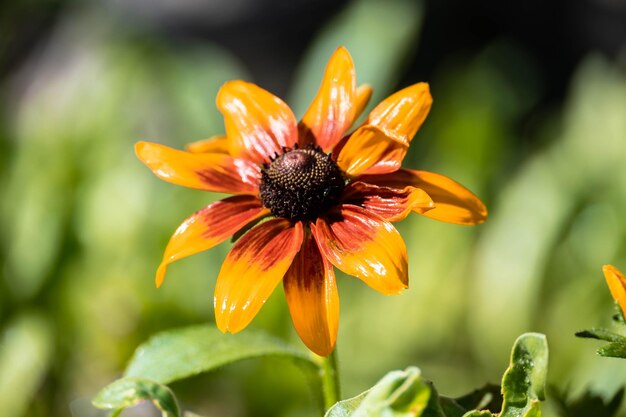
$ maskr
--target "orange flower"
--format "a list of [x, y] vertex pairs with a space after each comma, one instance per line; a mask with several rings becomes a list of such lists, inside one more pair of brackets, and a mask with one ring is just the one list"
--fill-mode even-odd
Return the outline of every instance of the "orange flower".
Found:
[[406, 246], [392, 223], [404, 219], [411, 211], [442, 221], [460, 224], [478, 224], [485, 220], [487, 213], [483, 203], [463, 186], [442, 175], [400, 168], [411, 140], [427, 116], [432, 100], [427, 83], [418, 83], [397, 92], [375, 107], [363, 124], [350, 134], [346, 133], [365, 107], [371, 95], [371, 88], [366, 85], [356, 88], [353, 62], [347, 50], [342, 47], [335, 51], [328, 64], [319, 92], [299, 124], [284, 101], [255, 85], [241, 81], [227, 82], [218, 93], [217, 104], [225, 119], [226, 135], [190, 144], [186, 152], [153, 143], [138, 142], [135, 149], [140, 160], [162, 179], [182, 186], [236, 195], [206, 206], [184, 221], [171, 238], [156, 276], [157, 287], [162, 284], [167, 266], [172, 262], [215, 246], [241, 230], [251, 227], [235, 244], [226, 258], [218, 275], [214, 299], [216, 321], [220, 331], [236, 333], [248, 325], [282, 279], [294, 327], [304, 343], [320, 356], [330, 355], [334, 347], [338, 328], [339, 300], [333, 266], [357, 277], [382, 294], [398, 294], [408, 286]]
[[626, 318], [626, 278], [621, 271], [612, 265], [603, 265], [603, 272], [610, 291], [613, 298], [619, 305], [623, 314]]

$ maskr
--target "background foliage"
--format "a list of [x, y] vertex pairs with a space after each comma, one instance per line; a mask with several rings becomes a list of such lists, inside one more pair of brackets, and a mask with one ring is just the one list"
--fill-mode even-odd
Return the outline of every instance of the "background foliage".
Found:
[[[134, 349], [152, 333], [182, 325], [212, 323], [212, 292], [217, 272], [230, 243], [173, 265], [163, 289], [155, 290], [152, 276], [169, 236], [187, 215], [221, 196], [174, 187], [156, 179], [133, 157], [132, 144], [141, 138], [175, 146], [223, 132], [223, 123], [213, 101], [222, 82], [238, 78], [253, 80], [281, 96], [301, 115], [318, 85], [325, 62], [337, 45], [346, 44], [355, 59], [358, 79], [375, 87], [373, 104], [393, 90], [417, 81], [429, 81], [435, 101], [430, 117], [414, 141], [405, 165], [451, 175], [481, 196], [491, 210], [488, 222], [476, 228], [455, 227], [413, 215], [399, 225], [409, 248], [411, 288], [400, 297], [383, 297], [352, 278], [339, 277], [342, 308], [338, 347], [345, 393], [348, 398], [369, 388], [389, 370], [416, 365], [447, 395], [458, 396], [488, 381], [499, 382], [515, 337], [525, 331], [545, 332], [551, 348], [548, 382], [564, 398], [581, 396], [589, 388], [609, 401], [626, 382], [625, 363], [596, 356], [590, 342], [572, 337], [581, 328], [600, 327], [608, 322], [613, 308], [599, 268], [609, 262], [626, 271], [626, 93], [624, 9], [620, 2], [526, 3], [528, 8], [512, 5], [511, 17], [494, 2], [484, 1], [469, 11], [463, 2], [407, 1], [295, 2], [265, 1], [148, 3], [141, 0], [89, 2], [36, 0], [0, 5], [0, 345], [0, 408], [9, 416], [98, 416], [89, 400], [102, 387], [121, 375]], [[299, 367], [276, 358], [243, 362], [173, 386], [183, 406], [208, 416], [314, 416], [315, 400]], [[251, 326], [298, 345], [281, 290], [276, 292]], [[155, 411], [148, 405], [124, 415], [149, 415]], [[564, 416], [568, 408], [555, 403], [553, 412]]]

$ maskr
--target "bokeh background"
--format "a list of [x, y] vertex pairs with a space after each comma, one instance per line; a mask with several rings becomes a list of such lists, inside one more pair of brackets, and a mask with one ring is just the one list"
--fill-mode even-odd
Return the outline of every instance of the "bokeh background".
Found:
[[[444, 173], [469, 187], [487, 203], [491, 218], [479, 227], [452, 226], [415, 215], [398, 224], [409, 248], [411, 288], [399, 297], [383, 297], [355, 279], [340, 276], [341, 316], [338, 347], [345, 396], [352, 396], [374, 384], [386, 371], [417, 364], [445, 395], [460, 395], [488, 381], [499, 383], [514, 337], [527, 330], [547, 333], [551, 351], [549, 374], [553, 398], [576, 397], [589, 389], [609, 399], [626, 381], [626, 362], [595, 356], [596, 342], [575, 339], [574, 331], [609, 323], [613, 306], [600, 269], [607, 262], [626, 270], [626, 2], [622, 0], [532, 1], [274, 0], [107, 0], [103, 1], [27, 0], [0, 4], [0, 408], [6, 416], [102, 416], [90, 406], [90, 397], [120, 374], [135, 347], [154, 332], [188, 324], [213, 323], [212, 293], [217, 273], [230, 243], [172, 265], [165, 285], [156, 291], [153, 274], [169, 237], [183, 218], [221, 196], [177, 187], [158, 180], [135, 158], [132, 146], [136, 140], [150, 140], [177, 147], [224, 131], [214, 100], [221, 83], [234, 78], [253, 81], [285, 99], [300, 117], [317, 90], [327, 58], [338, 45], [346, 45], [355, 59], [358, 81], [373, 85], [375, 92], [370, 108], [390, 92], [418, 81], [429, 81], [434, 98], [432, 113], [414, 141], [404, 166]], [[289, 362], [269, 359], [249, 361], [172, 386], [184, 407], [205, 416], [315, 416], [314, 401], [299, 370]], [[303, 347], [292, 327], [280, 286], [251, 326]], [[150, 405], [125, 412], [127, 416], [156, 416]], [[562, 415], [552, 403], [546, 415]]]

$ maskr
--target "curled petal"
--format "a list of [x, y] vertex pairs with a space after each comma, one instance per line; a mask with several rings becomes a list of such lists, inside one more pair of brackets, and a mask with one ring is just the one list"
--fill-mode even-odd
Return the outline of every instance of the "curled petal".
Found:
[[368, 117], [366, 124], [378, 127], [381, 130], [390, 138], [395, 140], [408, 146], [413, 137], [426, 118], [430, 110], [432, 103], [432, 97], [427, 83], [417, 83], [401, 90], [388, 97], [374, 108]]
[[253, 228], [240, 239], [235, 244], [225, 259], [217, 279], [214, 301], [216, 322], [219, 329], [223, 332], [236, 333], [246, 327], [252, 320], [288, 270], [302, 243], [303, 237], [303, 225], [299, 222], [293, 225], [287, 219], [275, 219], [264, 222]]
[[408, 150], [408, 145], [390, 138], [381, 130], [374, 126], [366, 125], [357, 129], [342, 145], [336, 156], [337, 163], [342, 170], [351, 176], [355, 176], [367, 174], [380, 174], [393, 172], [399, 169], [404, 158]]
[[303, 117], [299, 128], [300, 132], [300, 145], [306, 145], [310, 143], [319, 145], [325, 151], [332, 149], [350, 127], [355, 117], [356, 81], [354, 66], [351, 56], [344, 47], [340, 47], [334, 52], [327, 65], [323, 80], [317, 95]]
[[156, 279], [156, 286], [160, 287], [163, 282], [168, 265], [173, 262], [211, 248], [224, 241], [249, 223], [261, 217], [269, 214], [269, 210], [263, 207], [259, 199], [254, 196], [234, 196], [213, 203], [195, 213], [184, 221], [178, 228], [171, 238], [166, 248], [162, 261], [157, 270]]
[[297, 141], [297, 126], [295, 118], [290, 108], [281, 100], [269, 92], [253, 84], [240, 81], [230, 81], [223, 85], [217, 95], [217, 106], [224, 116], [227, 135], [230, 141], [230, 154], [234, 156], [240, 156], [248, 158], [257, 163], [268, 162], [273, 155], [282, 153], [282, 147], [292, 148]]
[[139, 159], [152, 170], [155, 175], [164, 180], [175, 184], [208, 191], [221, 192], [233, 194], [258, 194], [258, 186], [260, 179], [260, 171], [258, 166], [251, 162], [245, 160], [234, 158], [224, 154], [196, 154], [178, 150], [159, 144], [147, 142], [138, 142], [135, 146], [135, 151]]
[[487, 209], [480, 199], [462, 185], [445, 176], [430, 172], [403, 169], [387, 175], [368, 175], [359, 177], [359, 180], [367, 183], [399, 189], [403, 189], [409, 185], [423, 190], [431, 197], [435, 204], [435, 208], [423, 213], [417, 212], [431, 218], [445, 222], [466, 225], [472, 225], [479, 224], [485, 221], [487, 217]]
[[612, 296], [619, 305], [621, 309], [624, 316], [626, 317], [626, 278], [617, 268], [612, 265], [603, 265], [603, 272], [608, 286]]
[[342, 197], [343, 202], [360, 206], [380, 216], [385, 220], [394, 222], [402, 220], [412, 211], [422, 214], [435, 207], [434, 202], [427, 193], [420, 189], [411, 186], [407, 186], [402, 189], [393, 188], [369, 184], [359, 181], [350, 184], [346, 189]]
[[386, 295], [397, 294], [408, 287], [407, 262], [407, 253], [405, 245], [400, 235], [393, 225], [379, 216], [360, 207], [345, 204], [317, 220], [316, 224], [311, 226], [313, 234], [319, 245], [321, 253], [338, 268], [347, 274], [355, 276], [361, 279], [374, 289]]
[[186, 145], [186, 151], [193, 153], [210, 153], [229, 154], [229, 141], [227, 137], [222, 135], [218, 135], [206, 139], [190, 143]]
[[321, 356], [328, 356], [334, 348], [337, 336], [339, 316], [339, 298], [332, 264], [322, 256], [313, 237], [309, 235], [305, 237], [301, 248], [284, 278], [283, 283], [286, 297], [294, 326], [299, 336], [310, 350]]

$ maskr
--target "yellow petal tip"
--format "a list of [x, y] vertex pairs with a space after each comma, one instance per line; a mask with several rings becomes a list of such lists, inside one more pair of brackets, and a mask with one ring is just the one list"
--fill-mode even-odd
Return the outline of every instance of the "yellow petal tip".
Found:
[[155, 284], [157, 289], [161, 287], [164, 281], [164, 279], [167, 267], [166, 265], [162, 263], [158, 268], [156, 273]]
[[136, 155], [141, 158], [141, 154], [145, 147], [148, 143], [144, 141], [139, 141], [135, 143], [134, 148]]

